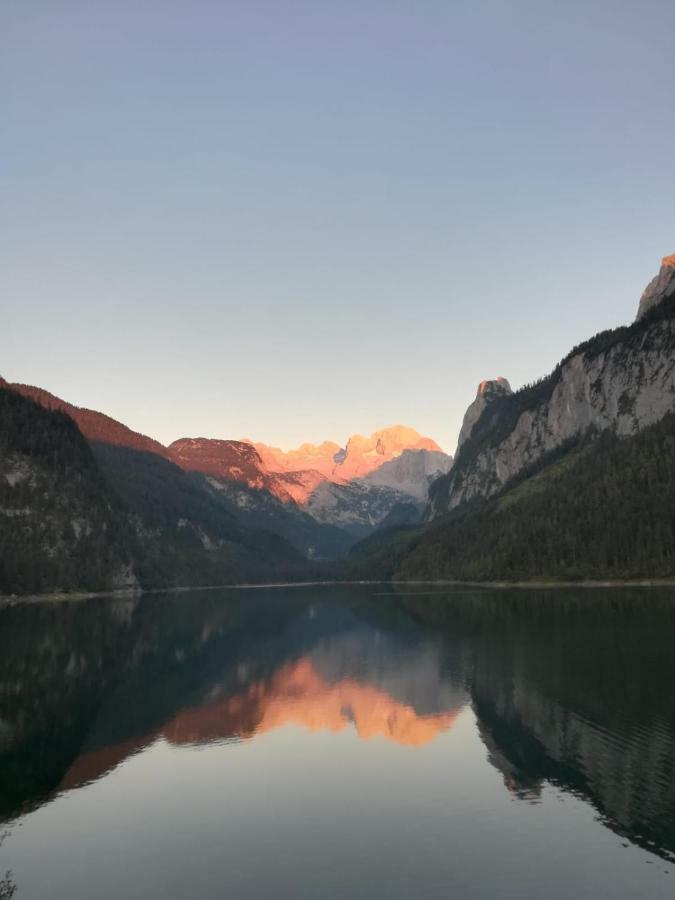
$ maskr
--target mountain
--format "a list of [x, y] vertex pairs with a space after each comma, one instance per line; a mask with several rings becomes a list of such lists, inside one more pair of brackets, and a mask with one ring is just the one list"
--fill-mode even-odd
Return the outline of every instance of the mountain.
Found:
[[324, 480], [308, 498], [304, 508], [316, 521], [337, 526], [345, 530], [356, 538], [364, 537], [374, 530], [405, 497], [402, 493], [387, 487], [382, 487], [365, 484], [359, 478], [345, 484]]
[[308, 471], [276, 473], [268, 470], [257, 448], [251, 443], [200, 438], [183, 438], [171, 444], [168, 450], [175, 462], [185, 471], [204, 474], [214, 494], [219, 496], [233, 515], [249, 527], [270, 530], [287, 540], [308, 559], [332, 559], [346, 552], [355, 539], [329, 521], [317, 521], [303, 507], [303, 501], [324, 479], [318, 472]]
[[389, 488], [404, 494], [408, 497], [423, 503], [427, 502], [429, 485], [437, 478], [449, 470], [452, 464], [452, 457], [440, 451], [423, 449], [405, 449], [400, 455], [384, 463], [359, 480], [364, 484]]
[[121, 423], [102, 413], [92, 410], [75, 406], [38, 387], [22, 384], [4, 382], [6, 386], [25, 397], [28, 397], [46, 409], [61, 411], [75, 421], [82, 434], [89, 440], [156, 454], [169, 458], [170, 454], [162, 444], [151, 438], [130, 429]]
[[[263, 525], [281, 534], [310, 557], [332, 558], [347, 550], [355, 538], [365, 536], [377, 527], [396, 506], [414, 501], [418, 504], [420, 516], [428, 497], [428, 488], [434, 476], [447, 470], [452, 460], [434, 442], [410, 428], [396, 426], [376, 432], [367, 439], [358, 435], [350, 438], [344, 450], [327, 441], [318, 446], [307, 444], [287, 452], [261, 444], [239, 441], [224, 441], [202, 438], [183, 438], [170, 445], [168, 451], [172, 459], [185, 470], [203, 473], [208, 476], [213, 486], [232, 501], [242, 516], [256, 516], [256, 526]], [[355, 472], [365, 472], [364, 476], [348, 475]], [[304, 468], [313, 464], [319, 468]]]
[[83, 590], [226, 583], [293, 576], [303, 560], [283, 539], [260, 528], [245, 528], [203, 477], [186, 473], [161, 455], [111, 443], [87, 441], [72, 418], [58, 406], [48, 409], [2, 382], [0, 390], [0, 593]]
[[378, 532], [351, 550], [351, 576], [411, 579], [490, 580], [672, 577], [675, 573], [675, 331], [675, 295], [664, 295], [660, 302], [643, 311], [633, 325], [602, 333], [573, 350], [548, 377], [513, 394], [504, 379], [483, 383], [465, 417], [458, 452], [451, 469], [431, 485], [426, 525], [412, 529], [396, 526]]
[[357, 435], [352, 436], [347, 443], [345, 449], [338, 454], [333, 472], [334, 480], [347, 481], [365, 476], [399, 456], [406, 450], [423, 450], [443, 453], [436, 441], [421, 435], [414, 429], [401, 425], [397, 425], [375, 432], [368, 437]]
[[475, 400], [470, 404], [465, 413], [457, 444], [457, 453], [470, 437], [474, 427], [479, 420], [488, 405], [497, 398], [511, 395], [513, 392], [507, 379], [498, 376], [496, 379], [482, 380], [478, 387]]
[[93, 589], [134, 586], [137, 582], [132, 565], [128, 523], [118, 504], [111, 497], [88, 444], [71, 418], [57, 409], [49, 410], [9, 389], [3, 381], [0, 385], [0, 549], [0, 593], [23, 593], [54, 589], [70, 590], [82, 587]]
[[[492, 386], [488, 393], [482, 392], [467, 413], [455, 462], [449, 473], [435, 482], [430, 492], [430, 517], [436, 517], [475, 497], [488, 497], [500, 490], [511, 480], [552, 453], [590, 432], [599, 433], [610, 428], [620, 436], [629, 436], [658, 421], [673, 408], [675, 392], [675, 289], [672, 293], [666, 277], [671, 268], [668, 263], [647, 289], [648, 302], [642, 301], [638, 318], [632, 325], [601, 333], [570, 352], [548, 377], [515, 393], [510, 392], [507, 382], [486, 382]], [[660, 303], [654, 300], [656, 282], [661, 293]]]
[[492, 497], [468, 501], [420, 529], [376, 536], [359, 551], [369, 555], [364, 568], [383, 577], [480, 581], [543, 579], [630, 579], [675, 577], [675, 512], [672, 499], [675, 495], [675, 413], [670, 413], [659, 422], [628, 438], [621, 439], [609, 429], [596, 439], [581, 440], [574, 448], [567, 447], [558, 460], [550, 460]]
[[[404, 426], [383, 429], [366, 438], [356, 435], [349, 439], [344, 449], [329, 440], [319, 445], [305, 444], [289, 452], [249, 441], [221, 440], [202, 437], [179, 439], [167, 447], [100, 412], [75, 406], [40, 388], [19, 383], [6, 386], [46, 408], [68, 414], [94, 450], [101, 471], [114, 491], [125, 494], [130, 509], [140, 502], [124, 487], [133, 481], [142, 493], [145, 515], [153, 505], [163, 507], [162, 493], [172, 496], [168, 506], [176, 512], [176, 521], [182, 520], [177, 498], [191, 496], [195, 490], [210, 507], [215, 501], [230, 525], [236, 521], [245, 530], [268, 531], [285, 539], [307, 559], [334, 559], [347, 551], [354, 541], [375, 529], [395, 507], [415, 502], [422, 508], [426, 499], [430, 472], [444, 471], [448, 460], [435, 442]], [[382, 467], [381, 478], [355, 484], [355, 471], [369, 476]], [[185, 473], [182, 479], [171, 465], [162, 465], [159, 460], [177, 467]], [[149, 578], [159, 577], [160, 565]], [[170, 527], [162, 512], [163, 528]]]
[[414, 429], [399, 424], [375, 432], [368, 437], [356, 434], [350, 437], [343, 449], [333, 442], [326, 441], [319, 445], [305, 444], [287, 452], [262, 444], [254, 444], [268, 470], [274, 472], [297, 472], [312, 469], [331, 481], [344, 482], [364, 476], [397, 457], [406, 450], [425, 450], [443, 454], [441, 448], [432, 439], [422, 436]]
[[400, 521], [402, 514], [406, 522], [419, 521], [427, 503], [429, 486], [438, 475], [448, 470], [453, 459], [440, 451], [423, 449], [405, 449], [398, 455], [370, 470], [366, 476], [348, 481], [324, 481], [310, 494], [304, 508], [318, 521], [338, 525], [355, 536], [364, 537], [387, 521]]
[[297, 472], [310, 470], [318, 473], [326, 478], [331, 478], [336, 464], [336, 457], [341, 451], [339, 445], [330, 441], [325, 441], [318, 445], [304, 443], [295, 449], [285, 452], [278, 448], [272, 447], [262, 443], [255, 443], [254, 445], [269, 472]]

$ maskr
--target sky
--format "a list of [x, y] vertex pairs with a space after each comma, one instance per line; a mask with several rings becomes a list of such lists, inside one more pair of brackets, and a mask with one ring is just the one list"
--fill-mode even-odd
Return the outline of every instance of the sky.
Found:
[[481, 379], [504, 375], [515, 388], [546, 374], [574, 344], [634, 318], [641, 291], [675, 244], [674, 3], [670, 0], [530, 0], [60, 0], [4, 0], [0, 9], [0, 374], [9, 380], [39, 385], [76, 404], [98, 409], [166, 443], [183, 436], [250, 438], [286, 448], [405, 423], [453, 451], [464, 412]]

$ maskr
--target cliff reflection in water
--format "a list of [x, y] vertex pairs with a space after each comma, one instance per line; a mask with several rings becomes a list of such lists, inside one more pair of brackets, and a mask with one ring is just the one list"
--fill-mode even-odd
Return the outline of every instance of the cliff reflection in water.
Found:
[[672, 651], [675, 603], [671, 595], [652, 592], [511, 592], [457, 591], [447, 594], [366, 586], [209, 592], [130, 600], [16, 607], [0, 611], [4, 651], [0, 661], [0, 814], [5, 821], [63, 791], [91, 782], [160, 738], [176, 745], [248, 740], [290, 724], [310, 731], [351, 732], [366, 740], [380, 738], [411, 748], [424, 746], [451, 730], [460, 709], [471, 703], [487, 758], [513, 796], [535, 802], [546, 783], [588, 801], [610, 828], [664, 857], [675, 855], [675, 710], [671, 690], [675, 668]]

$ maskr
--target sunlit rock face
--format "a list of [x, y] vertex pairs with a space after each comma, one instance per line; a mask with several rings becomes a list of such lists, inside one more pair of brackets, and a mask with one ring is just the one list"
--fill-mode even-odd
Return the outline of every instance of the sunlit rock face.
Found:
[[256, 446], [249, 442], [200, 438], [184, 438], [172, 443], [169, 448], [172, 460], [183, 469], [202, 473], [223, 484], [241, 485], [254, 490], [265, 491], [284, 503], [294, 502], [301, 505], [325, 478], [321, 473], [311, 469], [295, 471], [278, 471], [269, 469]]
[[424, 437], [414, 429], [404, 426], [398, 425], [375, 432], [368, 437], [354, 435], [349, 439], [343, 455], [336, 464], [333, 470], [333, 479], [346, 481], [367, 475], [387, 462], [401, 455], [404, 450], [425, 450], [442, 452], [440, 446], [430, 438]]
[[641, 297], [637, 317], [638, 321], [650, 310], [666, 299], [675, 296], [675, 253], [662, 259], [660, 271], [646, 287]]
[[475, 399], [466, 411], [458, 440], [457, 452], [470, 436], [474, 426], [478, 421], [486, 407], [496, 398], [512, 394], [512, 390], [507, 379], [500, 376], [494, 379], [480, 381]]
[[426, 502], [429, 483], [436, 477], [449, 469], [452, 461], [431, 438], [424, 437], [414, 429], [399, 425], [377, 431], [368, 437], [353, 435], [343, 449], [329, 440], [319, 445], [306, 444], [287, 452], [262, 444], [253, 445], [269, 475], [268, 482], [276, 496], [282, 499], [289, 497], [321, 523], [368, 530], [384, 519], [396, 504], [409, 497], [421, 503]]
[[441, 448], [430, 438], [422, 436], [414, 428], [398, 425], [377, 431], [369, 436], [352, 435], [344, 448], [329, 440], [317, 445], [306, 443], [295, 449], [285, 452], [277, 448], [258, 443], [254, 445], [268, 471], [281, 473], [314, 470], [333, 481], [347, 481], [364, 476], [408, 450], [425, 450], [443, 454]]
[[276, 490], [257, 450], [252, 444], [239, 441], [198, 438], [182, 438], [172, 443], [168, 448], [172, 461], [187, 471], [200, 472], [218, 479], [244, 484], [251, 488], [265, 489], [276, 495], [283, 492]]
[[326, 477], [330, 477], [335, 466], [335, 457], [341, 449], [338, 444], [330, 441], [325, 441], [318, 445], [304, 443], [297, 448], [286, 452], [278, 448], [272, 447], [262, 443], [254, 443], [255, 447], [269, 471], [274, 472], [296, 472], [310, 470], [317, 472]]

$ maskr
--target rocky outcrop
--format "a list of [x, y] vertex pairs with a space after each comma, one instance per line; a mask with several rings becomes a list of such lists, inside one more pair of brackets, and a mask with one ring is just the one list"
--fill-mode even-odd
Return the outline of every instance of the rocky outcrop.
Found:
[[473, 428], [480, 418], [484, 410], [493, 400], [513, 393], [508, 380], [499, 376], [495, 379], [481, 381], [478, 387], [476, 397], [465, 413], [457, 445], [457, 453], [470, 436]]
[[186, 471], [196, 471], [218, 478], [246, 484], [251, 488], [267, 488], [268, 475], [258, 452], [251, 444], [239, 441], [198, 438], [182, 438], [172, 443], [168, 448], [171, 460]]
[[614, 429], [619, 436], [627, 436], [657, 422], [675, 407], [675, 295], [649, 306], [650, 316], [645, 309], [632, 326], [602, 333], [574, 350], [560, 363], [549, 377], [514, 394], [504, 391], [485, 402], [476, 421], [470, 407], [463, 432], [453, 468], [431, 486], [428, 516], [433, 518], [475, 497], [492, 495], [508, 482], [552, 453], [588, 433]]
[[373, 531], [406, 496], [400, 492], [387, 487], [369, 485], [358, 479], [345, 483], [323, 481], [308, 499], [304, 509], [316, 522], [339, 527], [355, 537], [363, 537]]
[[645, 288], [640, 301], [637, 317], [638, 321], [650, 310], [668, 298], [675, 296], [675, 253], [662, 259], [660, 271]]
[[406, 449], [397, 457], [385, 463], [362, 479], [363, 484], [393, 489], [418, 501], [425, 502], [428, 497], [429, 484], [440, 475], [448, 471], [452, 464], [452, 457], [440, 451], [426, 450], [410, 450]]

